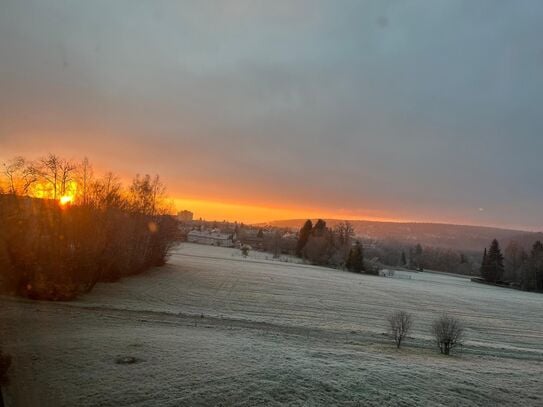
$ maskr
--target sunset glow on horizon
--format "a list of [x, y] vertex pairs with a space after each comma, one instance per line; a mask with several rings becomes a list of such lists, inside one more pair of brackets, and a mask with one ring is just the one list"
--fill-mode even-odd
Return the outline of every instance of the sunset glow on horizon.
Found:
[[212, 200], [190, 199], [173, 199], [176, 210], [188, 210], [194, 213], [194, 219], [200, 219], [218, 221], [243, 222], [248, 224], [257, 223], [265, 223], [277, 220], [300, 219], [315, 219], [320, 218], [335, 219], [387, 221], [399, 222], [403, 220], [393, 218], [357, 215], [322, 209], [293, 207], [272, 207], [264, 205], [214, 201]]
[[490, 7], [459, 2], [404, 4], [400, 2], [308, 2], [145, 2], [134, 8], [130, 2], [27, 2], [7, 0], [0, 14], [2, 61], [0, 76], [0, 163], [20, 154], [33, 159], [51, 152], [76, 161], [88, 157], [98, 174], [110, 170], [126, 183], [137, 174], [159, 174], [178, 210], [187, 209], [206, 219], [264, 222], [276, 219], [317, 217], [455, 223], [541, 230], [543, 127], [538, 106], [543, 105], [543, 77], [541, 73], [539, 3], [504, 2]]

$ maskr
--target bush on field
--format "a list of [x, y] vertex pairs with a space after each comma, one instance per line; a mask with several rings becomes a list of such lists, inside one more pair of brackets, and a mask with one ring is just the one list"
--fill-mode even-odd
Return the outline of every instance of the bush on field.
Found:
[[411, 314], [407, 312], [403, 311], [396, 311], [391, 314], [388, 317], [390, 332], [397, 347], [399, 349], [403, 340], [406, 338], [413, 324], [413, 318]]
[[436, 340], [438, 348], [442, 354], [449, 355], [451, 350], [458, 345], [461, 345], [465, 332], [463, 323], [459, 320], [444, 313], [439, 319], [435, 320], [432, 326], [432, 332]]

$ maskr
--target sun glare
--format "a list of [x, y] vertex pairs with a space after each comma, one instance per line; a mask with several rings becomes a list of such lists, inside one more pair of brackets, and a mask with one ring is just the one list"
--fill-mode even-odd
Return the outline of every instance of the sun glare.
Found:
[[59, 200], [60, 205], [64, 206], [72, 202], [73, 198], [74, 197], [70, 196], [66, 195], [67, 196], [62, 196]]

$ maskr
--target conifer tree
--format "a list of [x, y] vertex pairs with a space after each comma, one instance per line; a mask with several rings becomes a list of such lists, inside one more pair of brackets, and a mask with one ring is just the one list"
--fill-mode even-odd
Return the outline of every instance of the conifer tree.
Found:
[[504, 270], [504, 258], [501, 252], [498, 241], [494, 239], [491, 244], [486, 256], [486, 261], [482, 268], [482, 275], [485, 280], [489, 282], [496, 282], [500, 280], [503, 274]]
[[421, 245], [417, 244], [415, 247], [414, 253], [412, 257], [412, 261], [415, 268], [416, 269], [420, 271], [423, 271], [424, 267], [423, 262], [423, 249]]
[[541, 241], [536, 241], [533, 246], [530, 254], [530, 271], [533, 277], [533, 288], [536, 290], [543, 290], [543, 245]]
[[407, 265], [407, 261], [405, 251], [402, 251], [401, 256], [401, 264], [402, 266], [406, 266]]
[[481, 262], [480, 273], [483, 278], [485, 278], [487, 262], [487, 248], [485, 248]]
[[324, 220], [320, 219], [318, 219], [312, 230], [312, 235], [315, 236], [324, 236], [324, 235], [326, 231], [326, 223]]
[[304, 224], [299, 233], [298, 240], [296, 248], [296, 255], [301, 258], [304, 247], [307, 243], [308, 240], [313, 228], [313, 224], [312, 224], [311, 220], [307, 220]]
[[357, 241], [354, 247], [352, 247], [349, 253], [346, 264], [347, 270], [360, 273], [364, 270], [363, 253], [362, 245]]

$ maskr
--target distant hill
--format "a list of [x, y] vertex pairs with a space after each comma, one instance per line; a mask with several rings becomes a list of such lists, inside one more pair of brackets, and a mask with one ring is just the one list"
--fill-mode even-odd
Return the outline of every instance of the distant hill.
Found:
[[[482, 250], [489, 245], [492, 239], [497, 238], [503, 248], [512, 240], [516, 240], [527, 249], [537, 240], [543, 240], [543, 233], [528, 232], [519, 230], [495, 228], [491, 227], [433, 223], [411, 223], [389, 222], [357, 220], [348, 220], [352, 225], [357, 236], [363, 238], [384, 240], [388, 239], [407, 244], [419, 244], [461, 250]], [[294, 229], [299, 229], [306, 219], [276, 220], [267, 224], [278, 227], [288, 227]], [[344, 220], [334, 219], [325, 219], [328, 226], [333, 227]]]

